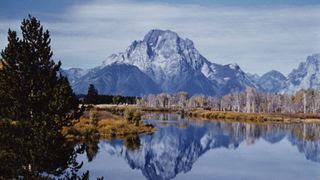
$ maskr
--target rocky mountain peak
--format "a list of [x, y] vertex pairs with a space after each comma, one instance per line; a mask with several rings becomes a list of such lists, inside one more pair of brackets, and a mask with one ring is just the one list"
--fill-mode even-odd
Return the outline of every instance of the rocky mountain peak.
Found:
[[320, 54], [314, 54], [312, 55], [307, 57], [306, 61], [301, 63], [300, 64], [297, 69], [294, 69], [288, 76], [288, 80], [286, 84], [286, 89], [283, 91], [290, 94], [292, 94], [301, 89], [308, 89], [310, 88], [315, 89], [319, 89], [320, 87]]
[[156, 83], [161, 91], [169, 93], [175, 93], [181, 91], [186, 91], [191, 95], [195, 94], [214, 95], [223, 95], [235, 91], [243, 91], [247, 86], [259, 89], [261, 88], [246, 75], [237, 64], [233, 64], [221, 65], [211, 62], [201, 55], [198, 50], [194, 47], [194, 43], [189, 39], [182, 38], [175, 32], [168, 30], [153, 29], [146, 34], [142, 40], [134, 40], [129, 47], [124, 51], [110, 56], [103, 62], [102, 66], [95, 68], [95, 74], [105, 74], [98, 71], [103, 71], [105, 67], [112, 65], [116, 62], [121, 63], [129, 64], [136, 67]]
[[311, 71], [309, 70], [314, 71], [319, 71], [320, 63], [320, 54], [314, 54], [312, 55], [307, 57], [306, 63], [304, 63], [307, 69], [307, 70]]
[[158, 41], [163, 40], [176, 40], [180, 38], [177, 33], [176, 33], [172, 31], [168, 30], [152, 29], [154, 30], [150, 30], [144, 37], [143, 41], [147, 43], [149, 45], [153, 45], [157, 44]]

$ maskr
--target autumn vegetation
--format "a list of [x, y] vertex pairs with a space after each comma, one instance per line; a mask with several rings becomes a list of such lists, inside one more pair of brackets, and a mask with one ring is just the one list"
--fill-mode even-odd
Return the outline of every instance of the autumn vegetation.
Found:
[[224, 119], [260, 121], [296, 122], [303, 121], [307, 121], [318, 122], [320, 119], [320, 90], [309, 89], [307, 90], [301, 90], [292, 95], [277, 93], [272, 93], [258, 92], [252, 88], [247, 88], [247, 90], [243, 92], [236, 92], [220, 97], [215, 97], [199, 95], [196, 95], [189, 97], [186, 92], [181, 92], [174, 94], [169, 94], [163, 93], [156, 95], [151, 95], [145, 96], [137, 100], [137, 105], [146, 111], [150, 110], [151, 111], [162, 110], [163, 112], [168, 111], [173, 111], [186, 114], [187, 115], [195, 117], [201, 117], [209, 119]]
[[151, 125], [147, 125], [143, 123], [140, 123], [141, 117], [141, 113], [139, 109], [133, 108], [127, 108], [119, 110], [101, 109], [92, 107], [92, 108], [85, 112], [83, 116], [79, 120], [77, 123], [70, 127], [65, 127], [62, 132], [71, 140], [77, 139], [79, 140], [93, 137], [97, 139], [108, 139], [117, 138], [124, 139], [130, 136], [136, 136], [140, 134], [149, 134], [155, 131], [155, 128]]
[[[64, 127], [63, 132], [68, 138], [72, 140], [77, 139], [81, 139], [92, 138], [101, 139], [122, 138], [128, 136], [136, 136], [140, 134], [146, 134], [154, 132], [155, 129], [150, 125], [145, 125], [144, 123], [140, 123], [142, 114], [140, 110], [141, 109], [123, 106], [125, 107], [114, 106], [107, 108], [100, 108], [94, 105], [99, 103], [99, 98], [100, 96], [98, 91], [93, 84], [89, 84], [87, 95], [84, 97], [83, 102], [86, 106], [86, 110], [79, 120], [70, 127]], [[113, 104], [118, 104], [122, 97], [120, 96], [113, 96]]]

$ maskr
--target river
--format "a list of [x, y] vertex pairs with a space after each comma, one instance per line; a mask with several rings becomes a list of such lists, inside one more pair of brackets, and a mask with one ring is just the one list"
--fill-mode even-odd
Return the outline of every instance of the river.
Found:
[[144, 116], [143, 121], [154, 125], [158, 130], [151, 135], [143, 135], [125, 140], [100, 140], [96, 145], [95, 153], [89, 156], [85, 153], [78, 156], [78, 161], [83, 161], [85, 165], [79, 170], [89, 170], [91, 180], [102, 176], [106, 179], [180, 179], [182, 180], [191, 179], [264, 179], [268, 180], [273, 179], [320, 179], [320, 124], [256, 124], [240, 122], [208, 121], [190, 119], [184, 118], [176, 114], [152, 114]]

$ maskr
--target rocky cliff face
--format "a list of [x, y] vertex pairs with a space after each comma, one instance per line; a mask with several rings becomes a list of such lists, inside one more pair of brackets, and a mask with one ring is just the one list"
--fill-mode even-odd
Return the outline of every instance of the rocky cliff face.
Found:
[[308, 56], [306, 61], [301, 63], [300, 64], [297, 69], [294, 69], [288, 76], [288, 82], [287, 80], [285, 87], [284, 92], [291, 94], [301, 89], [308, 89], [310, 88], [315, 89], [319, 89], [320, 87], [320, 54], [313, 54], [315, 55]]

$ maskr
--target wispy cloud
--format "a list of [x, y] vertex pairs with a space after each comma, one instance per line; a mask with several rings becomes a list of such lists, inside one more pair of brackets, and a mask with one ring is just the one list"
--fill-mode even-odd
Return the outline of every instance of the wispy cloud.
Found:
[[[184, 38], [192, 39], [200, 52], [211, 61], [224, 64], [236, 62], [246, 71], [260, 74], [272, 69], [276, 69], [287, 73], [308, 55], [313, 53], [320, 52], [320, 6], [248, 7], [209, 6], [188, 4], [150, 3], [139, 3], [131, 1], [91, 1], [86, 3], [69, 7], [61, 14], [46, 15], [46, 17], [42, 22], [51, 32], [55, 57], [62, 60], [65, 67], [93, 67], [98, 65], [110, 54], [124, 50], [133, 40], [140, 39], [152, 28], [169, 29], [175, 31]], [[5, 46], [6, 31], [8, 27], [17, 28], [21, 20], [0, 19], [0, 43], [1, 47]]]

